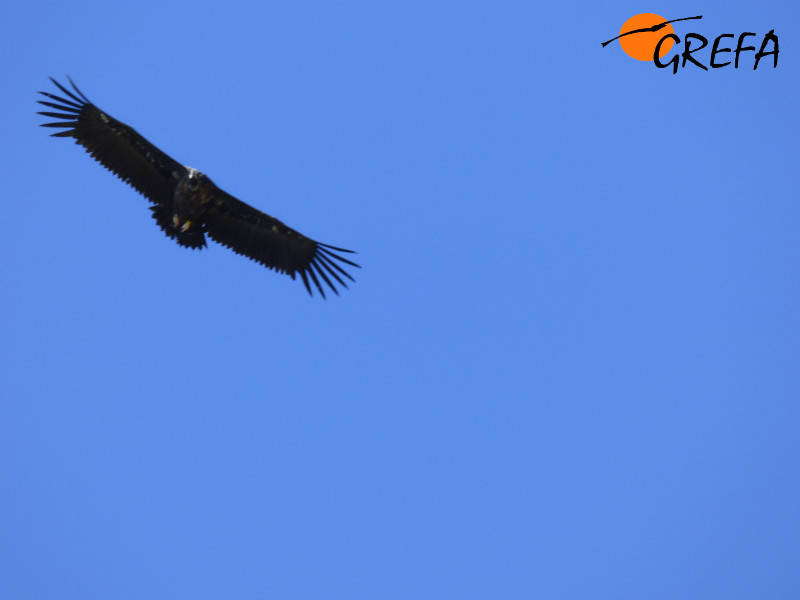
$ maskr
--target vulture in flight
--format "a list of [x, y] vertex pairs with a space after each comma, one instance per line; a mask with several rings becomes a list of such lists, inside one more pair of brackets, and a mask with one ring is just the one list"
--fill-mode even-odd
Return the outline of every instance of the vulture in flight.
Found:
[[193, 168], [182, 165], [152, 144], [132, 128], [115, 119], [92, 104], [70, 78], [72, 92], [51, 77], [52, 81], [65, 96], [39, 92], [51, 101], [41, 100], [36, 102], [59, 112], [38, 112], [59, 121], [41, 124], [45, 127], [63, 128], [51, 136], [73, 138], [98, 162], [149, 200], [153, 218], [166, 235], [185, 247], [200, 249], [206, 246], [206, 234], [215, 241], [275, 271], [288, 274], [292, 279], [299, 274], [309, 294], [313, 296], [311, 282], [324, 299], [326, 286], [338, 294], [337, 285], [347, 288], [346, 280], [355, 281], [344, 268], [360, 266], [341, 255], [352, 251], [313, 241], [274, 218], [233, 197], [219, 188], [204, 174]]

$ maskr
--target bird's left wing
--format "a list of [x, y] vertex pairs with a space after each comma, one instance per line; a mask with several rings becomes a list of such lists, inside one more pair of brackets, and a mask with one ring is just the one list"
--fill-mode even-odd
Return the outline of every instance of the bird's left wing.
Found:
[[205, 233], [215, 241], [271, 269], [290, 275], [293, 279], [299, 274], [309, 294], [313, 295], [310, 280], [324, 299], [325, 293], [322, 281], [338, 295], [336, 283], [347, 288], [344, 279], [354, 280], [339, 263], [357, 268], [361, 267], [340, 254], [354, 252], [313, 241], [274, 218], [244, 203], [214, 186], [214, 198], [209, 204], [204, 217]]

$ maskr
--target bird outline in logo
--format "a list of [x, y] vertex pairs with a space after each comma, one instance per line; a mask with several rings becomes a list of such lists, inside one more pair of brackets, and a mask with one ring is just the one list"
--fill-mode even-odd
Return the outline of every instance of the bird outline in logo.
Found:
[[[702, 19], [702, 15], [668, 20], [656, 14], [650, 13], [641, 13], [630, 18], [622, 25], [619, 35], [601, 44], [602, 48], [619, 39], [623, 51], [634, 59], [642, 61], [652, 61], [659, 42], [665, 35], [675, 34], [671, 24], [676, 22]], [[673, 39], [669, 39], [660, 45], [659, 58], [663, 58], [667, 54], [674, 44]]]

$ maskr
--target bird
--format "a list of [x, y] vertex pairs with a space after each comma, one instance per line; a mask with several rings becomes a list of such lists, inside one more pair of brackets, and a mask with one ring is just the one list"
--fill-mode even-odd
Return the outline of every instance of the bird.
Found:
[[309, 294], [313, 297], [312, 285], [325, 298], [325, 286], [338, 295], [337, 285], [348, 288], [346, 281], [355, 281], [345, 268], [361, 266], [342, 255], [353, 251], [317, 242], [301, 234], [275, 218], [241, 201], [219, 188], [204, 173], [180, 163], [155, 146], [131, 127], [115, 119], [92, 103], [68, 76], [72, 91], [51, 77], [50, 79], [63, 95], [39, 91], [47, 100], [36, 100], [39, 104], [57, 111], [38, 111], [40, 115], [59, 120], [40, 124], [44, 127], [61, 129], [50, 136], [71, 138], [98, 162], [149, 200], [152, 216], [166, 235], [182, 246], [194, 249], [206, 248], [206, 236], [220, 244], [272, 270], [289, 275], [293, 279], [299, 274]]

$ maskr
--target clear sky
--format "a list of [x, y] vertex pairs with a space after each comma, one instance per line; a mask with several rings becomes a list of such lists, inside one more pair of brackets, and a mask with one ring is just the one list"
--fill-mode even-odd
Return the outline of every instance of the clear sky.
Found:
[[[797, 189], [800, 10], [796, 2], [686, 2], [370, 1], [59, 3], [5, 2], [2, 12], [3, 213], [0, 222], [0, 481], [0, 597], [10, 600], [272, 598], [286, 599], [535, 598], [794, 599], [800, 597], [800, 202]], [[320, 241], [358, 251], [357, 282], [337, 298], [309, 298], [300, 282], [275, 274], [213, 243], [200, 253], [181, 248], [157, 229], [143, 198], [105, 171], [69, 140], [49, 138], [33, 101], [69, 74], [93, 102], [183, 163], [207, 173], [221, 188]], [[755, 32], [754, 45], [772, 28], [781, 40], [778, 68], [745, 52], [738, 68], [666, 70], [627, 57], [617, 42], [602, 48], [628, 18], [640, 12], [704, 19], [674, 24], [677, 35]], [[697, 54], [708, 65], [710, 46]]]

